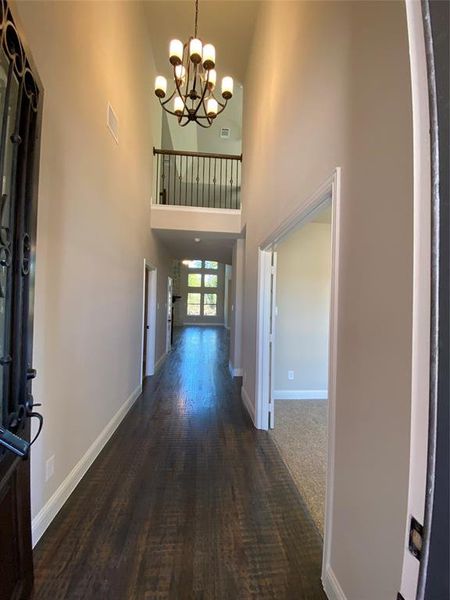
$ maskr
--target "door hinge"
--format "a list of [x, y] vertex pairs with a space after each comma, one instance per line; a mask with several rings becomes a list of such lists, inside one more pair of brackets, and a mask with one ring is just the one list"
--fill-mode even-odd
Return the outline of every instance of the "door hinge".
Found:
[[408, 548], [411, 554], [415, 557], [420, 561], [421, 560], [423, 543], [423, 525], [419, 523], [415, 517], [411, 516], [410, 524]]

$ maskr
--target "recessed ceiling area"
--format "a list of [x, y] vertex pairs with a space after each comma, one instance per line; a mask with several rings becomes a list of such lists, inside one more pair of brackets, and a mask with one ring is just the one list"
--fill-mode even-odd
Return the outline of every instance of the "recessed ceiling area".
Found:
[[[165, 230], [153, 229], [154, 233], [163, 243], [166, 247], [172, 258], [181, 260], [188, 259], [202, 259], [215, 260], [222, 263], [231, 264], [232, 260], [232, 250], [234, 243], [238, 236], [232, 234], [226, 235], [220, 233], [202, 232], [201, 234], [197, 232], [173, 230]], [[194, 242], [195, 238], [200, 238], [200, 242]]]

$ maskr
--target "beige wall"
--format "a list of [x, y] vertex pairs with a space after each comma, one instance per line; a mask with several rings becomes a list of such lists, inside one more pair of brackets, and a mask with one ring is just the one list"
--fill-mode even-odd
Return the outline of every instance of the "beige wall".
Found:
[[[166, 283], [169, 264], [164, 250], [150, 234], [150, 214], [152, 145], [161, 131], [160, 116], [152, 96], [153, 66], [141, 4], [132, 2], [42, 2], [17, 2], [15, 7], [45, 90], [42, 132], [37, 249], [34, 358], [38, 374], [34, 389], [35, 401], [43, 403], [44, 429], [32, 452], [32, 513], [36, 516], [114, 415], [140, 384], [144, 257], [158, 268], [158, 310], [156, 340], [156, 358], [160, 357], [165, 348]], [[119, 118], [120, 144], [116, 144], [106, 127], [106, 107], [109, 100]], [[55, 458], [55, 474], [45, 483], [45, 463], [52, 454]]]
[[[308, 223], [288, 236], [277, 248], [276, 304], [277, 310], [275, 334], [274, 387], [275, 391], [317, 391], [322, 392], [328, 390], [328, 346], [331, 267], [331, 225], [324, 223]], [[288, 380], [288, 374], [290, 370], [294, 371], [294, 380]]]
[[395, 597], [400, 584], [408, 472], [410, 401], [412, 250], [412, 135], [408, 48], [405, 8], [402, 2], [264, 2], [261, 6], [249, 68], [244, 101], [244, 141], [243, 201], [247, 228], [243, 328], [244, 387], [252, 401], [255, 396], [255, 365], [258, 246], [293, 209], [302, 203], [329, 177], [336, 166], [342, 166], [341, 262], [339, 266], [340, 306], [338, 329], [335, 480], [331, 558], [331, 566], [348, 600], [383, 600]]

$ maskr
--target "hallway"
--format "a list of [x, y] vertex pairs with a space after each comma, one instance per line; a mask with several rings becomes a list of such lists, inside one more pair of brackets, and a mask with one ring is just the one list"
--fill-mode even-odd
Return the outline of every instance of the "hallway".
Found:
[[312, 600], [325, 598], [320, 581], [321, 539], [274, 444], [267, 433], [254, 429], [241, 403], [238, 383], [230, 377], [228, 370], [228, 337], [225, 328], [190, 327], [177, 330], [172, 351], [158, 374], [145, 384], [144, 392], [40, 541], [35, 551], [35, 599], [201, 599], [205, 600], [272, 599]]

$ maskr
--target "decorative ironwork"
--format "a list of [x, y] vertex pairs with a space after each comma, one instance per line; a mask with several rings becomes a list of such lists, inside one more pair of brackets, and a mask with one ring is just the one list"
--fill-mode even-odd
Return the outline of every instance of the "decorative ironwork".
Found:
[[[198, 0], [195, 0], [195, 14], [194, 35], [184, 44], [178, 40], [171, 40], [168, 58], [173, 70], [173, 81], [175, 85], [173, 92], [166, 99], [167, 91], [167, 80], [163, 76], [158, 76], [155, 81], [155, 93], [158, 98], [163, 109], [170, 114], [177, 117], [179, 125], [184, 127], [191, 122], [195, 122], [202, 127], [207, 128], [212, 125], [216, 117], [224, 111], [233, 94], [233, 79], [227, 76], [222, 79], [221, 100], [215, 93], [217, 75], [215, 68], [215, 47], [211, 44], [205, 44], [197, 37], [198, 29]], [[173, 99], [173, 109], [169, 109], [169, 104]]]
[[10, 9], [5, 0], [0, 0], [0, 45], [4, 50], [12, 66], [13, 72], [19, 83], [23, 81], [23, 92], [30, 101], [32, 110], [37, 113], [39, 102], [39, 88], [34, 77], [22, 43], [13, 19], [11, 13]]
[[153, 151], [156, 158], [156, 192], [155, 197], [158, 204], [176, 205], [208, 208], [235, 209], [240, 209], [240, 184], [242, 155], [233, 155], [185, 152], [154, 149]]
[[40, 97], [39, 85], [34, 75], [6, 0], [0, 0], [0, 229], [0, 397], [1, 403], [0, 420], [5, 427], [18, 431], [23, 428], [28, 418], [35, 417], [39, 418], [33, 410], [27, 373], [30, 368], [28, 346], [28, 315], [30, 268], [32, 261], [32, 239], [35, 229], [32, 181], [36, 160], [35, 145]]

